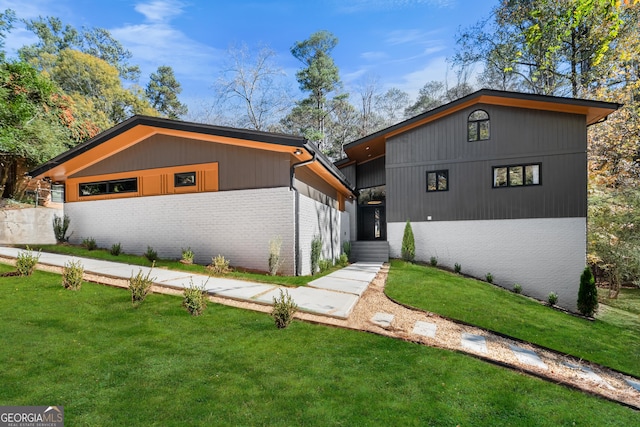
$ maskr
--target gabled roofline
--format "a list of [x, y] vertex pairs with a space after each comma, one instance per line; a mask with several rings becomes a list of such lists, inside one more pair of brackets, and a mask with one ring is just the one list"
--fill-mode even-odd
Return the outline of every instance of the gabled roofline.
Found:
[[42, 176], [52, 169], [79, 156], [124, 133], [138, 126], [146, 126], [174, 131], [178, 131], [251, 141], [268, 144], [273, 144], [274, 146], [304, 149], [312, 155], [315, 153], [317, 161], [335, 178], [352, 193], [355, 187], [351, 184], [337, 167], [312, 143], [305, 138], [292, 135], [211, 125], [149, 116], [136, 115], [124, 121], [48, 161], [28, 173], [32, 177]]
[[348, 157], [354, 159], [349, 153], [360, 146], [371, 143], [383, 143], [386, 138], [405, 132], [423, 124], [478, 103], [485, 103], [499, 105], [507, 105], [520, 108], [529, 108], [562, 112], [566, 112], [585, 115], [587, 119], [587, 126], [594, 124], [605, 118], [609, 114], [622, 106], [622, 104], [599, 101], [515, 92], [486, 89], [481, 89], [471, 94], [423, 113], [364, 137], [344, 145], [344, 150]]

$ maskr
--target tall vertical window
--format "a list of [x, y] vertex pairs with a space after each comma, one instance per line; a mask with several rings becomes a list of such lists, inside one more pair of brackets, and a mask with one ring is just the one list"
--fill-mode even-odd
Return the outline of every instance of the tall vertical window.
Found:
[[427, 182], [426, 189], [427, 192], [444, 191], [448, 191], [448, 170], [442, 170], [438, 171], [431, 171], [426, 174], [427, 178]]
[[483, 110], [475, 110], [469, 115], [468, 120], [468, 142], [477, 141], [488, 140], [490, 137], [490, 123], [489, 116], [487, 112]]

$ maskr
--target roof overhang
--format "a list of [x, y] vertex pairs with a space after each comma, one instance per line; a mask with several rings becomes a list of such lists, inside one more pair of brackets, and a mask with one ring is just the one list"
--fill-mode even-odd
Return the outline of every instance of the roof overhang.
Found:
[[495, 105], [518, 108], [548, 111], [582, 115], [586, 117], [587, 126], [594, 124], [604, 119], [610, 114], [620, 108], [621, 104], [589, 100], [510, 92], [483, 89], [457, 100], [439, 107], [353, 142], [344, 146], [344, 150], [350, 160], [362, 163], [376, 158], [385, 154], [385, 140], [477, 104]]

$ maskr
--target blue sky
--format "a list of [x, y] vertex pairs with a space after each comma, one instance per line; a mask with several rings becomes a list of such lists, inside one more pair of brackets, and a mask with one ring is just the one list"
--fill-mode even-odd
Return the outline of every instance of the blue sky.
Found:
[[[132, 63], [140, 65], [142, 70], [140, 84], [145, 85], [149, 75], [162, 65], [171, 65], [183, 89], [180, 99], [189, 105], [192, 112], [206, 105], [213, 92], [211, 88], [225, 59], [226, 51], [231, 45], [245, 43], [252, 49], [265, 44], [277, 53], [276, 61], [290, 79], [292, 87], [296, 88], [295, 73], [302, 66], [290, 53], [290, 47], [297, 41], [302, 41], [318, 30], [328, 30], [338, 37], [339, 42], [332, 54], [346, 89], [353, 90], [366, 78], [375, 77], [382, 88], [396, 87], [408, 92], [413, 98], [424, 84], [431, 80], [454, 80], [454, 75], [445, 62], [454, 52], [456, 32], [488, 16], [499, 0], [209, 0], [0, 0], [0, 9], [13, 8], [20, 19], [33, 19], [39, 16], [54, 16], [77, 28], [85, 26], [106, 28], [133, 54]], [[36, 38], [19, 23], [6, 40], [5, 48], [10, 55], [23, 45], [33, 43]]]

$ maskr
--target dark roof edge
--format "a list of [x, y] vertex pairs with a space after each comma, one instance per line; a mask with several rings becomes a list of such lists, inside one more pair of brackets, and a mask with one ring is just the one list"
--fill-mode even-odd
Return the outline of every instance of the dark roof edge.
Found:
[[241, 139], [247, 139], [260, 142], [297, 147], [303, 147], [306, 140], [300, 137], [284, 134], [271, 133], [260, 131], [202, 124], [148, 116], [136, 115], [107, 130], [40, 165], [28, 173], [31, 176], [36, 176], [46, 172], [54, 167], [75, 157], [138, 125], [145, 125], [163, 128]]
[[481, 89], [468, 95], [420, 114], [364, 137], [344, 145], [345, 150], [359, 145], [388, 133], [406, 126], [430, 116], [441, 112], [478, 97], [483, 96], [497, 96], [505, 98], [521, 99], [526, 100], [546, 102], [554, 102], [560, 104], [578, 105], [605, 108], [619, 109], [623, 104], [601, 101], [545, 95], [489, 89]]

